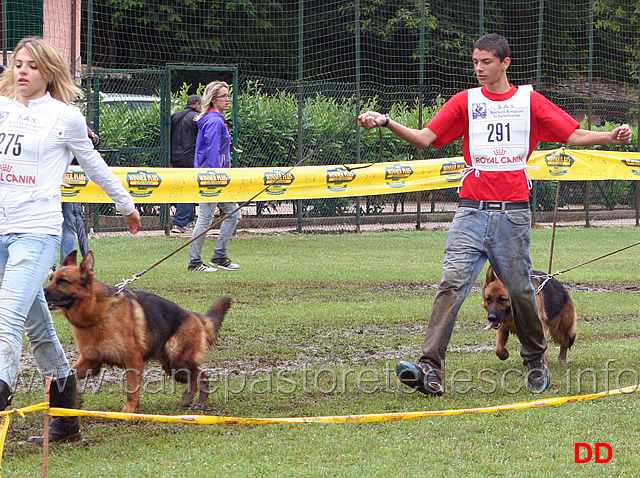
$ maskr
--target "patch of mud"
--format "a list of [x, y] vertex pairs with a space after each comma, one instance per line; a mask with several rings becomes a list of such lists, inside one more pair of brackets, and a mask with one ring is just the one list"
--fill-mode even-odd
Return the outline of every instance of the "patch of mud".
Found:
[[[598, 292], [621, 293], [640, 293], [640, 286], [634, 285], [617, 285], [603, 286], [595, 284], [575, 282], [577, 283], [567, 282], [563, 282], [563, 285], [570, 291]], [[438, 287], [438, 284], [422, 284], [410, 283], [408, 284], [401, 284], [387, 285], [379, 287], [379, 290], [399, 290], [414, 291], [418, 290], [433, 291], [437, 291]], [[472, 287], [471, 293], [482, 293], [482, 285], [476, 285]]]
[[[283, 347], [295, 351], [295, 357], [286, 359], [266, 356], [222, 361], [209, 361], [202, 365], [211, 377], [235, 375], [254, 376], [264, 374], [272, 374], [285, 371], [294, 372], [309, 368], [326, 367], [361, 367], [370, 363], [391, 362], [394, 367], [398, 360], [416, 360], [421, 354], [421, 339], [412, 345], [402, 345], [392, 348], [381, 349], [358, 344], [350, 344], [353, 338], [368, 335], [379, 337], [386, 334], [418, 334], [422, 336], [426, 333], [426, 326], [404, 324], [402, 325], [373, 325], [352, 329], [344, 329], [318, 333], [318, 342], [296, 343], [279, 343]], [[116, 368], [105, 368], [98, 377], [91, 379], [94, 383], [123, 385], [124, 381], [123, 369]], [[26, 346], [21, 355], [21, 374], [38, 376], [38, 372], [30, 349]], [[448, 348], [449, 353], [469, 354], [494, 350], [493, 346], [481, 344], [466, 344], [462, 346]], [[153, 380], [165, 376], [158, 363], [150, 362], [145, 366], [145, 380]], [[220, 338], [219, 347], [233, 348], [235, 340], [231, 338]], [[65, 349], [69, 362], [74, 363], [78, 357], [77, 349]], [[41, 387], [40, 379], [31, 381], [36, 386]]]
[[585, 283], [581, 283], [563, 283], [570, 291], [603, 292], [631, 293], [640, 293], [640, 286], [630, 285], [615, 285], [604, 287], [596, 285]]

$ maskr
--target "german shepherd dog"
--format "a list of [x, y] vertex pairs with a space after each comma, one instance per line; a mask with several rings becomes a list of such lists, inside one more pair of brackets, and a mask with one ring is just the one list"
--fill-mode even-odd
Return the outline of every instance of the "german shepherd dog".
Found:
[[[574, 305], [566, 288], [556, 278], [550, 278], [536, 296], [539, 317], [544, 330], [548, 328], [555, 343], [560, 344], [560, 350], [558, 362], [565, 362], [567, 351], [573, 344], [576, 336], [576, 315]], [[495, 353], [502, 360], [506, 360], [510, 356], [505, 347], [510, 332], [517, 334], [513, 320], [509, 296], [503, 282], [498, 279], [490, 265], [486, 273], [486, 278], [483, 288], [482, 306], [488, 313], [488, 323], [484, 330], [497, 329]], [[537, 290], [541, 282], [540, 278], [545, 277], [543, 272], [532, 270], [530, 275], [533, 286]]]
[[123, 289], [119, 294], [116, 288], [99, 282], [94, 276], [94, 256], [90, 250], [78, 266], [76, 259], [77, 251], [73, 251], [64, 260], [61, 267], [53, 275], [50, 282], [44, 290], [49, 309], [53, 310], [60, 309], [71, 324], [79, 355], [78, 361], [73, 365], [79, 379], [85, 378], [88, 374], [97, 374], [104, 364], [125, 367], [127, 384], [127, 401], [121, 412], [133, 413], [139, 405], [145, 361], [154, 360], [159, 361], [165, 373], [177, 381], [188, 384], [181, 401], [182, 406], [190, 406], [198, 389], [200, 393], [195, 408], [206, 408], [208, 396], [208, 377], [200, 368], [208, 348], [216, 343], [220, 327], [231, 304], [231, 299], [225, 297], [213, 304], [205, 316], [184, 309], [172, 302], [149, 292]]

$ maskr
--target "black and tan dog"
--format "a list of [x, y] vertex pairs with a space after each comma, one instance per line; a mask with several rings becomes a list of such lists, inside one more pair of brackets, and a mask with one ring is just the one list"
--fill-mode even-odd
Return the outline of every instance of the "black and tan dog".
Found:
[[[567, 350], [573, 345], [576, 334], [576, 315], [574, 305], [566, 288], [554, 278], [550, 278], [544, 285], [540, 292], [536, 294], [539, 317], [544, 329], [548, 328], [555, 343], [560, 344], [560, 350], [558, 362], [566, 361]], [[493, 270], [492, 266], [489, 266], [486, 274], [486, 278], [483, 288], [482, 306], [488, 313], [488, 323], [484, 330], [497, 329], [495, 353], [502, 360], [506, 360], [510, 354], [505, 347], [510, 332], [517, 334], [513, 321], [510, 300], [504, 284], [498, 279]], [[537, 291], [542, 279], [546, 276], [543, 272], [532, 270], [530, 274], [533, 286]]]
[[79, 351], [79, 360], [73, 365], [79, 378], [98, 373], [104, 364], [125, 367], [127, 383], [127, 401], [122, 411], [128, 413], [134, 412], [139, 405], [145, 361], [158, 360], [164, 371], [175, 380], [187, 384], [187, 388], [182, 397], [182, 406], [190, 406], [198, 389], [200, 393], [195, 408], [206, 407], [208, 395], [207, 376], [200, 368], [208, 348], [216, 343], [220, 327], [231, 304], [231, 298], [222, 298], [213, 304], [205, 316], [185, 310], [173, 302], [148, 292], [125, 289], [118, 294], [116, 288], [100, 283], [94, 276], [94, 256], [90, 251], [79, 266], [76, 260], [76, 250], [65, 258], [60, 269], [54, 273], [49, 284], [44, 290], [50, 310], [60, 309], [71, 324], [76, 344]]

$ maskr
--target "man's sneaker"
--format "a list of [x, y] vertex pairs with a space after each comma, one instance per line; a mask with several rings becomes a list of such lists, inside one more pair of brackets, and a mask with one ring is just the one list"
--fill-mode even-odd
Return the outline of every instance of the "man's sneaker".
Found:
[[239, 265], [232, 262], [227, 256], [223, 258], [213, 258], [209, 264], [210, 266], [230, 271], [233, 271], [239, 269]]
[[197, 266], [188, 266], [188, 270], [190, 271], [203, 272], [215, 272], [218, 270], [214, 267], [210, 267], [206, 265], [202, 264], [201, 264]]
[[425, 394], [438, 396], [444, 394], [444, 389], [441, 380], [432, 366], [426, 363], [422, 363], [415, 364], [401, 360], [396, 367], [396, 373], [400, 382]]
[[546, 355], [543, 354], [540, 358], [524, 362], [527, 366], [527, 386], [532, 393], [539, 393], [545, 390], [550, 385], [550, 372], [547, 365]]
[[184, 233], [187, 231], [186, 228], [178, 225], [173, 225], [173, 226], [170, 232], [178, 234]]

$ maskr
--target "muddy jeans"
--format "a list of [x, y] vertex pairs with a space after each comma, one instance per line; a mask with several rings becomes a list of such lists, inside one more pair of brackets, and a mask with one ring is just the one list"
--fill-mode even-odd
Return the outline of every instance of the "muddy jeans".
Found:
[[53, 321], [44, 296], [43, 287], [49, 268], [57, 254], [60, 243], [59, 236], [35, 233], [0, 235], [0, 280], [2, 281], [0, 289], [0, 379], [12, 387], [18, 371], [23, 342], [23, 330], [31, 344], [32, 352], [40, 373], [44, 376], [57, 378], [66, 377], [71, 373], [64, 351], [55, 332]]
[[492, 265], [496, 274], [504, 283], [510, 296], [515, 326], [521, 343], [521, 355], [525, 361], [540, 357], [546, 350], [547, 344], [542, 326], [538, 318], [535, 292], [529, 277], [531, 262], [529, 255], [531, 214], [529, 209], [502, 211], [489, 211], [459, 206], [447, 236], [445, 247], [444, 269], [440, 285], [436, 295], [423, 347], [423, 354], [420, 361], [431, 364], [444, 377], [445, 354], [460, 307], [466, 298], [488, 259]]

